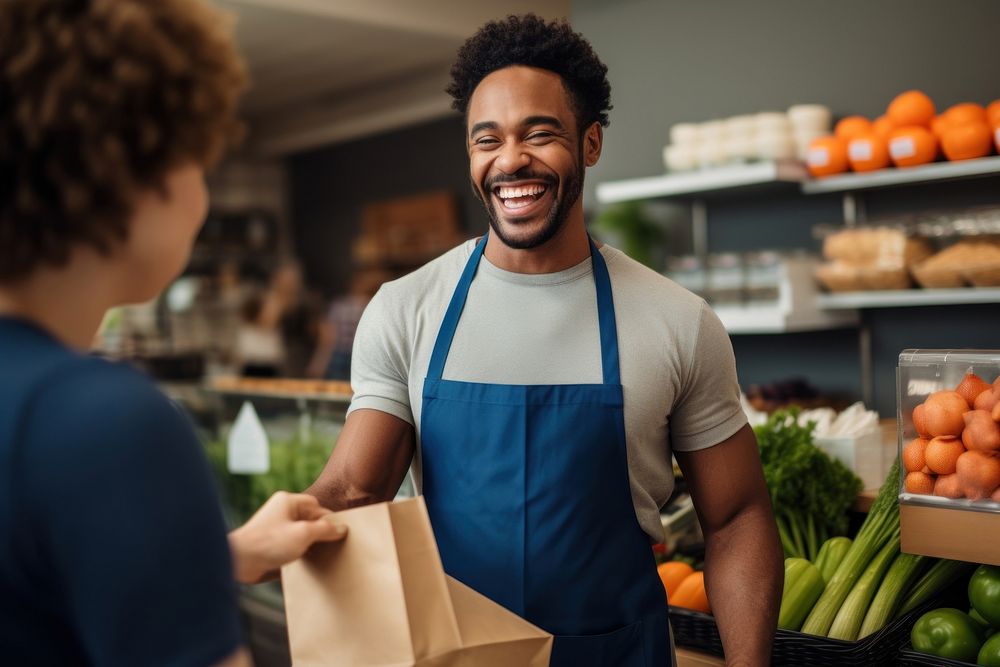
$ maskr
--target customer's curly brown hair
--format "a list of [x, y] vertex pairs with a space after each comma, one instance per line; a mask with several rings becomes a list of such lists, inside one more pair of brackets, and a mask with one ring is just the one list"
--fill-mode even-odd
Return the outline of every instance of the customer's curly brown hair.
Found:
[[552, 71], [561, 77], [570, 95], [580, 132], [584, 131], [596, 121], [606, 128], [609, 124], [610, 86], [607, 77], [607, 68], [598, 57], [589, 42], [565, 21], [548, 21], [533, 14], [511, 15], [505, 19], [486, 23], [461, 47], [451, 71], [452, 80], [446, 91], [453, 99], [453, 108], [466, 115], [471, 96], [481, 81], [492, 72], [514, 65], [522, 65]]
[[75, 246], [86, 243], [105, 254], [126, 238], [134, 197], [142, 189], [162, 188], [168, 171], [185, 164], [213, 165], [242, 132], [235, 110], [246, 79], [245, 68], [235, 49], [227, 16], [197, 0], [1, 0], [0, 5], [0, 281], [10, 282], [26, 277], [41, 265], [63, 266]]

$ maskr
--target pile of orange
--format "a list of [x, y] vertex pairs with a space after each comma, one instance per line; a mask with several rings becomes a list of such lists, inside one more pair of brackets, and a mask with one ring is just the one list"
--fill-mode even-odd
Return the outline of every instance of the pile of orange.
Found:
[[705, 588], [703, 571], [695, 571], [689, 564], [682, 561], [669, 561], [658, 565], [658, 572], [667, 594], [668, 602], [671, 605], [711, 614], [711, 610]]
[[977, 500], [989, 498], [1000, 502], [1000, 376], [991, 385], [970, 370], [955, 389], [935, 392], [912, 410], [911, 417], [916, 437], [906, 445], [902, 452], [902, 462], [906, 470], [904, 489], [908, 493]]
[[847, 116], [836, 124], [834, 134], [814, 140], [808, 152], [807, 165], [815, 178], [849, 171], [866, 172], [889, 167], [910, 167], [934, 162], [940, 154], [950, 161], [973, 159], [988, 156], [995, 148], [1000, 151], [1000, 99], [994, 101], [987, 107], [971, 102], [957, 104], [938, 114], [934, 102], [920, 90], [911, 90], [900, 94], [889, 104], [885, 114], [872, 121], [860, 115]]

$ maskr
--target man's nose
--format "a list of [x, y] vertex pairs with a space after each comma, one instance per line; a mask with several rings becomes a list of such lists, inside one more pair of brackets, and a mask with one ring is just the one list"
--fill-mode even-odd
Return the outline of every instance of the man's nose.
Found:
[[506, 174], [513, 174], [525, 167], [530, 163], [530, 157], [518, 143], [511, 142], [506, 144], [500, 149], [500, 153], [495, 161], [495, 165], [497, 169]]

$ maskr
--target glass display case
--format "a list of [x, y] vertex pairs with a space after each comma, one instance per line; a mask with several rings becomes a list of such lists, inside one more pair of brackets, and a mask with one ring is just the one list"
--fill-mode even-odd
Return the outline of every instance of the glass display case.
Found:
[[901, 546], [905, 552], [984, 563], [1000, 564], [1000, 351], [960, 350], [906, 350], [900, 354], [897, 374], [898, 438], [901, 468], [900, 495]]

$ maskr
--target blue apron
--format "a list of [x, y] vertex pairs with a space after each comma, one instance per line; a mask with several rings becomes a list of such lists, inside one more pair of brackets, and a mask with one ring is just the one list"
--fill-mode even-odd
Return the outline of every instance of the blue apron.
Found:
[[504, 385], [443, 380], [442, 375], [453, 337], [487, 241], [484, 235], [470, 257], [441, 324], [424, 384], [421, 423], [423, 490], [445, 570], [455, 578], [556, 636], [551, 662], [553, 666], [663, 667], [672, 664], [665, 590], [656, 572], [650, 541], [638, 523], [631, 494], [628, 472], [616, 325], [610, 280], [602, 254], [590, 243], [598, 307], [603, 375], [603, 384], [537, 385]]

